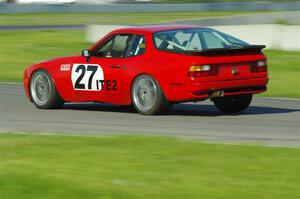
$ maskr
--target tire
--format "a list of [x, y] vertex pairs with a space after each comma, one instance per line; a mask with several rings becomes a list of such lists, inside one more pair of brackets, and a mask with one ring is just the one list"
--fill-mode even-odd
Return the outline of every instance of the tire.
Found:
[[249, 94], [245, 95], [227, 96], [224, 97], [212, 99], [216, 107], [221, 111], [225, 113], [237, 113], [246, 109], [250, 104], [252, 100], [252, 94]]
[[172, 103], [169, 102], [165, 97], [162, 91], [160, 86], [156, 80], [150, 76], [146, 75], [139, 75], [134, 81], [132, 85], [131, 93], [133, 104], [135, 108], [140, 114], [145, 115], [151, 115], [160, 114], [164, 113], [168, 111], [172, 108]]
[[63, 104], [64, 103], [62, 99], [58, 93], [50, 75], [49, 75], [47, 71], [43, 70], [38, 70], [33, 73], [33, 74], [30, 79], [30, 88], [29, 86], [31, 98], [36, 107], [40, 109], [47, 109], [60, 108]]

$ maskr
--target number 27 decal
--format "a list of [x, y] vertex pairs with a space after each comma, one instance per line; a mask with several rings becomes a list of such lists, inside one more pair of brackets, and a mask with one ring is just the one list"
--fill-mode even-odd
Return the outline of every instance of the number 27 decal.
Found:
[[74, 90], [83, 90], [98, 91], [102, 90], [103, 84], [99, 83], [104, 81], [104, 75], [101, 66], [94, 64], [74, 64], [72, 68], [72, 73], [71, 77]]

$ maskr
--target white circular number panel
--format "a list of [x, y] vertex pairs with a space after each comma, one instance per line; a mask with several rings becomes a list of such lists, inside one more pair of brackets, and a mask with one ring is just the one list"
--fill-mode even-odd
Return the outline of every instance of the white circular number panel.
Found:
[[104, 74], [102, 69], [100, 65], [94, 64], [73, 64], [71, 77], [74, 90], [83, 90], [94, 91], [98, 91], [102, 90], [102, 86], [100, 82], [104, 80]]

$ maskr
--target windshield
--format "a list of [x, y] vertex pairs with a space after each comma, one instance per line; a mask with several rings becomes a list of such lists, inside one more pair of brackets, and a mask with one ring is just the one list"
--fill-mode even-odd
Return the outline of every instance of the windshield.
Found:
[[208, 28], [194, 28], [192, 29], [179, 29], [175, 30], [165, 31], [158, 32], [153, 35], [156, 48], [160, 50], [175, 51], [196, 51], [208, 49], [232, 48], [241, 48], [250, 45], [245, 42], [224, 33]]

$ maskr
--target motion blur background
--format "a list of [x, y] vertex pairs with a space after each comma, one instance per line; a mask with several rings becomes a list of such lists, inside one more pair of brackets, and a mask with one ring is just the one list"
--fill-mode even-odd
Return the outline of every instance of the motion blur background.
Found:
[[[105, 136], [101, 137], [56, 135], [46, 136], [31, 131], [36, 123], [32, 121], [26, 123], [30, 133], [0, 133], [0, 198], [31, 198], [99, 198], [103, 199], [116, 198], [120, 199], [149, 198], [175, 199], [204, 198], [240, 198], [244, 199], [257, 198], [290, 198], [298, 198], [300, 194], [299, 184], [300, 148], [278, 147], [271, 147], [263, 145], [241, 145], [209, 144], [191, 140], [149, 136]], [[292, 101], [282, 101], [281, 104], [292, 102], [294, 109], [273, 108], [265, 109], [254, 108], [249, 116], [244, 115], [239, 118], [251, 120], [249, 129], [255, 129], [255, 125], [266, 116], [264, 111], [269, 110], [269, 116], [277, 112], [277, 119], [271, 120], [269, 126], [276, 126], [289, 112], [299, 112], [300, 84], [300, 1], [290, 0], [249, 1], [245, 0], [68, 0], [0, 0], [0, 81], [2, 98], [1, 104], [4, 104], [5, 96], [17, 91], [13, 85], [21, 83], [24, 69], [34, 63], [56, 57], [80, 54], [82, 49], [87, 48], [112, 29], [124, 26], [160, 24], [194, 24], [213, 27], [218, 30], [231, 34], [252, 44], [264, 44], [268, 47], [264, 51], [268, 58], [268, 67], [270, 74], [269, 90], [259, 97], [293, 98]], [[119, 125], [113, 121], [127, 119], [139, 121], [143, 119], [150, 121], [149, 127], [157, 125], [156, 120], [173, 122], [174, 130], [178, 124], [172, 115], [149, 119], [142, 116], [133, 116], [129, 113], [104, 113], [87, 111], [76, 110], [70, 114], [94, 115], [108, 124]], [[201, 122], [217, 120], [217, 113], [198, 116], [179, 116], [186, 125], [190, 124], [188, 120], [197, 121], [195, 117], [199, 117], [199, 133], [201, 129]], [[36, 114], [47, 114], [28, 105], [16, 104], [14, 108], [28, 115], [28, 120]], [[290, 130], [294, 137], [299, 130], [299, 115], [292, 113], [293, 121], [287, 118], [286, 128], [292, 126]], [[11, 107], [1, 106], [1, 127], [5, 126], [3, 117], [17, 122], [10, 113]], [[236, 116], [225, 116], [218, 119], [224, 126], [232, 121], [232, 130], [238, 121]], [[48, 111], [49, 120], [55, 120], [54, 111]], [[260, 117], [254, 114], [256, 110], [263, 110]], [[105, 114], [114, 119], [107, 122]], [[61, 124], [69, 125], [67, 117]], [[88, 128], [89, 120], [82, 127]], [[63, 110], [63, 114], [74, 110]], [[124, 124], [128, 129], [132, 124]], [[64, 127], [59, 130], [64, 133]], [[59, 125], [54, 122], [52, 126]]]

